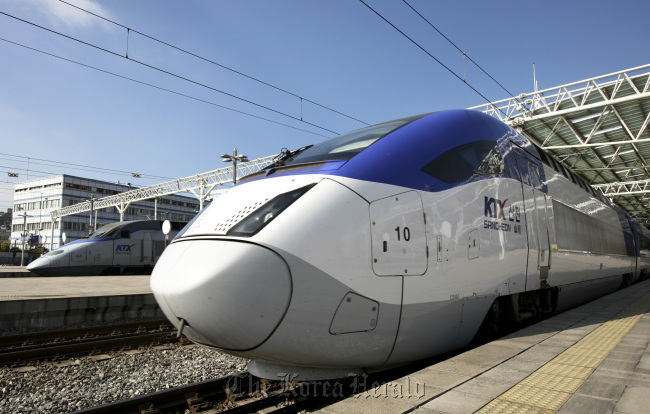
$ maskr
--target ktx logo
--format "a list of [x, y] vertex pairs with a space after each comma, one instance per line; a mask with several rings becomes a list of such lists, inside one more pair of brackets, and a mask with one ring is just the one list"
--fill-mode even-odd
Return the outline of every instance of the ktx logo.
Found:
[[503, 220], [507, 220], [513, 222], [520, 222], [520, 211], [518, 206], [512, 206], [511, 204], [507, 210], [505, 208], [506, 204], [509, 199], [501, 200], [486, 196], [484, 199], [484, 216]]
[[116, 252], [130, 252], [132, 247], [136, 245], [135, 244], [131, 245], [127, 245], [126, 244], [122, 245], [118, 245], [116, 248]]

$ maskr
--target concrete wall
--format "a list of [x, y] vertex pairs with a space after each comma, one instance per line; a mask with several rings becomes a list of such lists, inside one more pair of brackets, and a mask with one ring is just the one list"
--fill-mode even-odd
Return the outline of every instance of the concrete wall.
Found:
[[144, 319], [165, 318], [152, 294], [136, 294], [132, 295], [38, 299], [30, 300], [0, 301], [0, 329], [41, 328], [58, 328], [84, 322], [107, 322], [134, 319]]

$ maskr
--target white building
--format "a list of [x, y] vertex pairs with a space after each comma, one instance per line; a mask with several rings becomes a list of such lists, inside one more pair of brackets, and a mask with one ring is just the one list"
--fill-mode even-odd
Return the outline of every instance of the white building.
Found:
[[[15, 184], [11, 238], [12, 245], [22, 248], [23, 234], [27, 235], [26, 242], [36, 244], [40, 241], [47, 249], [51, 250], [60, 246], [62, 233], [66, 233], [66, 243], [89, 235], [93, 225], [97, 228], [120, 220], [120, 215], [115, 207], [111, 207], [84, 213], [64, 216], [52, 224], [50, 211], [88, 200], [92, 197], [96, 199], [128, 191], [133, 188], [128, 184], [113, 183], [67, 175], [60, 175], [51, 177]], [[194, 198], [176, 195], [167, 195], [159, 198], [156, 203], [153, 199], [132, 203], [125, 212], [124, 221], [147, 219], [168, 219], [173, 221], [186, 222], [192, 219], [199, 209], [199, 202]]]

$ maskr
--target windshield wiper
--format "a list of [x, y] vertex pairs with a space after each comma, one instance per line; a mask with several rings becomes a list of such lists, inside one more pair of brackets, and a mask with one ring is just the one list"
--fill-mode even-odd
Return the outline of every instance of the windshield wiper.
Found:
[[285, 165], [286, 161], [296, 155], [313, 146], [313, 144], [299, 148], [295, 150], [291, 151], [286, 148], [282, 148], [281, 152], [274, 159], [274, 163], [266, 168], [274, 168], [279, 167]]

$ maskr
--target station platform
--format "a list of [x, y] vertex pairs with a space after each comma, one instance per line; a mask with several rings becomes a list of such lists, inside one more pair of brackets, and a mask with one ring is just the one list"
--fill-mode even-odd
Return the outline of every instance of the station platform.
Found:
[[0, 302], [5, 301], [19, 299], [25, 300], [47, 298], [106, 296], [142, 294], [152, 294], [149, 284], [150, 276], [146, 275], [135, 275], [131, 276], [96, 276], [48, 277], [35, 277], [0, 279]]
[[1, 265], [0, 266], [0, 278], [26, 277], [34, 277], [39, 276], [27, 270], [25, 266]]
[[473, 349], [386, 384], [377, 384], [365, 391], [320, 409], [321, 414], [374, 413], [460, 414], [471, 413], [586, 413], [642, 414], [650, 411], [650, 279], [541, 322], [498, 340]]
[[149, 287], [150, 276], [146, 275], [128, 276], [22, 277], [0, 278], [0, 329], [7, 330], [34, 328], [57, 328], [87, 322], [99, 322], [104, 323], [118, 320], [164, 318]]

